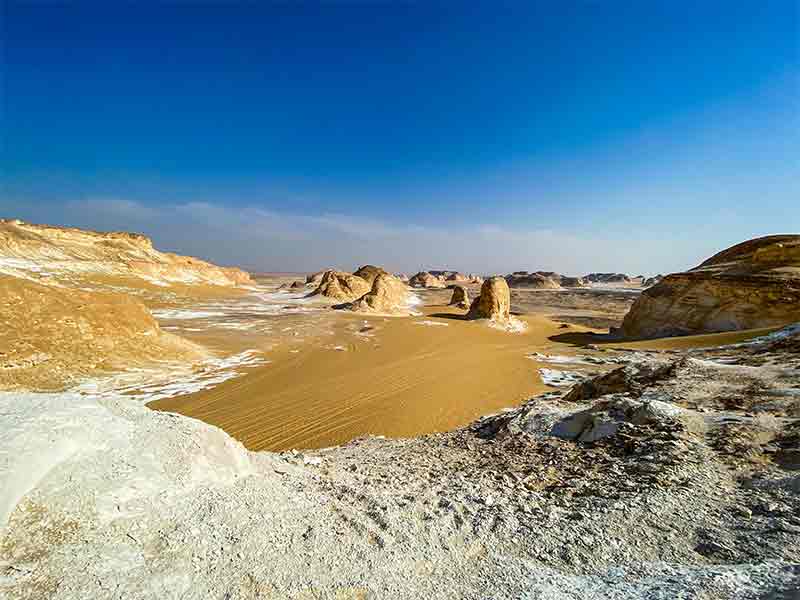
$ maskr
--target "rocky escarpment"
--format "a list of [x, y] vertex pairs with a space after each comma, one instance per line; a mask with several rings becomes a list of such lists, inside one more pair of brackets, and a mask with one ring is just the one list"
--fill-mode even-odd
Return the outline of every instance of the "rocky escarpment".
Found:
[[252, 283], [249, 274], [237, 268], [220, 267], [199, 259], [156, 250], [150, 239], [140, 234], [121, 232], [102, 233], [77, 229], [30, 224], [17, 220], [0, 220], [0, 272], [14, 276], [38, 279], [45, 276], [51, 280], [74, 280], [96, 276], [109, 276], [138, 277], [160, 285], [181, 284], [208, 284], [228, 287]]
[[686, 272], [669, 275], [653, 286], [643, 291], [623, 321], [622, 332], [628, 338], [649, 338], [778, 326], [800, 321], [800, 235], [775, 235], [748, 241], [720, 252], [697, 267]]

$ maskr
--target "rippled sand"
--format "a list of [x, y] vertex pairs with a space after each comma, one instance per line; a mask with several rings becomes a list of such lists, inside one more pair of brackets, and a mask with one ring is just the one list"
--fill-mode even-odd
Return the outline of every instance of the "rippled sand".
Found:
[[[282, 450], [291, 448], [326, 447], [364, 435], [411, 436], [459, 427], [485, 414], [513, 406], [546, 389], [538, 374], [538, 364], [527, 356], [534, 351], [554, 348], [547, 338], [559, 332], [559, 325], [541, 316], [522, 316], [528, 327], [524, 333], [512, 334], [489, 328], [485, 323], [464, 321], [458, 311], [438, 306], [423, 307], [420, 317], [406, 318], [367, 317], [330, 311], [286, 316], [274, 321], [269, 339], [268, 363], [207, 391], [150, 403], [151, 408], [179, 412], [221, 427], [252, 449]], [[194, 339], [213, 344], [206, 333]], [[225, 341], [230, 345], [232, 338], [229, 331]]]

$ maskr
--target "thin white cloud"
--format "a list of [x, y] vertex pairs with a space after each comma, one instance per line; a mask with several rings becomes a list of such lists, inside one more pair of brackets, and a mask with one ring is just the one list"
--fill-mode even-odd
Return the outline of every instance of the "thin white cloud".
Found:
[[[189, 202], [156, 206], [120, 198], [91, 198], [68, 203], [69, 224], [98, 229], [135, 230], [151, 236], [157, 247], [198, 256], [223, 264], [234, 264], [257, 270], [309, 271], [327, 267], [350, 269], [365, 263], [381, 264], [393, 270], [408, 271], [431, 268], [448, 268], [481, 273], [505, 273], [516, 270], [552, 270], [572, 275], [581, 275], [591, 271], [624, 271], [634, 274], [651, 274], [675, 259], [673, 245], [655, 244], [643, 235], [622, 240], [587, 235], [574, 231], [559, 231], [546, 228], [524, 231], [493, 223], [453, 226], [446, 224], [393, 223], [367, 217], [333, 213], [313, 215], [274, 211], [258, 207], [236, 207], [206, 202]], [[676, 268], [693, 266], [690, 258]]]

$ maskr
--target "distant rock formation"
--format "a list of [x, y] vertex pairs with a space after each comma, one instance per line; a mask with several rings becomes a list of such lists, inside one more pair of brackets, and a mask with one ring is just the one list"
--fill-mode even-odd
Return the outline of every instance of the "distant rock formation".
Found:
[[369, 292], [353, 302], [341, 307], [357, 312], [394, 315], [406, 315], [410, 313], [408, 301], [408, 286], [389, 273], [379, 273], [374, 279], [373, 284]]
[[549, 289], [557, 289], [561, 286], [556, 280], [549, 276], [539, 273], [530, 273], [523, 271], [518, 271], [505, 276], [505, 280], [509, 287], [516, 288]]
[[644, 290], [626, 315], [621, 329], [624, 336], [631, 338], [647, 338], [704, 333], [777, 326], [800, 321], [800, 235], [773, 235], [744, 242], [727, 249], [710, 258], [697, 267], [686, 272], [668, 275], [657, 284]]
[[458, 307], [459, 308], [468, 309], [470, 306], [469, 296], [466, 288], [460, 285], [452, 286], [453, 292], [449, 305]]
[[423, 271], [416, 274], [410, 279], [409, 283], [412, 287], [429, 288], [444, 288], [445, 284], [442, 279], [428, 272]]
[[478, 284], [482, 284], [484, 280], [483, 277], [480, 276], [476, 274], [471, 274], [467, 277], [469, 277], [469, 283]]
[[52, 280], [88, 278], [96, 275], [107, 276], [136, 277], [161, 285], [182, 284], [201, 284], [231, 287], [252, 283], [249, 274], [241, 269], [221, 267], [199, 259], [156, 250], [150, 239], [141, 234], [122, 232], [105, 233], [69, 228], [30, 224], [17, 220], [0, 220], [0, 273], [18, 276], [28, 273], [48, 273]]
[[348, 273], [329, 270], [324, 273], [317, 288], [308, 295], [311, 296], [323, 296], [337, 302], [350, 302], [362, 296], [370, 291], [371, 287], [364, 279]]
[[510, 319], [510, 292], [509, 287], [506, 281], [503, 277], [493, 277], [486, 280], [482, 285], [480, 295], [473, 301], [466, 318], [473, 319], [488, 319], [495, 322], [502, 323], [507, 323]]
[[632, 279], [628, 275], [620, 273], [591, 273], [584, 276], [583, 279], [589, 282], [593, 283], [606, 284], [613, 283], [617, 284], [622, 283], [631, 283]]
[[456, 273], [452, 273], [446, 277], [446, 281], [451, 282], [467, 282], [471, 279], [465, 275], [461, 273], [457, 272]]
[[296, 281], [291, 284], [290, 289], [296, 290], [297, 289], [305, 289], [305, 284], [299, 281]]
[[389, 273], [382, 268], [372, 265], [364, 265], [352, 274], [358, 277], [360, 277], [366, 281], [371, 286], [378, 275], [384, 274], [388, 275]]

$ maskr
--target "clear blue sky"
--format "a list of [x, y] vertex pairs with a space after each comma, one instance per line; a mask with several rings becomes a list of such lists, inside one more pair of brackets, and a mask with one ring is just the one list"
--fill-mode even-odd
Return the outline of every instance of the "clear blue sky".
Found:
[[2, 6], [2, 147], [0, 213], [28, 220], [97, 228], [132, 229], [151, 234], [160, 246], [254, 268], [300, 270], [370, 261], [405, 270], [438, 265], [481, 271], [552, 269], [573, 273], [612, 269], [651, 273], [687, 268], [722, 247], [759, 234], [800, 231], [800, 10], [796, 1], [390, 2], [6, 2]]

